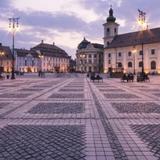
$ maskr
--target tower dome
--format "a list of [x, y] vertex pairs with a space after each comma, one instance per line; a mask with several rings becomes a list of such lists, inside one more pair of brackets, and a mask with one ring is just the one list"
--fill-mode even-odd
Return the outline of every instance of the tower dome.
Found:
[[109, 17], [107, 18], [107, 22], [115, 22], [116, 20], [117, 19], [113, 16], [114, 10], [113, 12], [112, 6], [109, 11]]
[[90, 45], [90, 42], [85, 39], [85, 36], [83, 40], [78, 46], [78, 49], [85, 49], [86, 48], [89, 43]]

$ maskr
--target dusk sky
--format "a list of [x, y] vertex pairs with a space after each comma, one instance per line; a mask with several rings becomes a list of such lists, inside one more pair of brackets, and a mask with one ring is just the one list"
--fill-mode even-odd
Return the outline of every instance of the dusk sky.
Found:
[[74, 56], [76, 52], [77, 45], [81, 42], [84, 36], [90, 41], [97, 43], [103, 43], [102, 36], [103, 38], [103, 28], [102, 24], [105, 22], [108, 15], [108, 11], [111, 4], [114, 10], [114, 15], [117, 19], [117, 22], [120, 24], [119, 33], [123, 33], [130, 32], [138, 30], [136, 23], [136, 19], [138, 15], [138, 8], [146, 12], [147, 14], [147, 20], [150, 28], [160, 27], [160, 0], [95, 0], [0, 0], [0, 8], [1, 12], [0, 17], [0, 41], [5, 45], [11, 46], [12, 42], [10, 33], [8, 31], [8, 17], [20, 17], [20, 31], [16, 35], [16, 48], [24, 48], [28, 49], [39, 43], [43, 39], [47, 43], [51, 43], [55, 42], [56, 45], [64, 49], [70, 55]]

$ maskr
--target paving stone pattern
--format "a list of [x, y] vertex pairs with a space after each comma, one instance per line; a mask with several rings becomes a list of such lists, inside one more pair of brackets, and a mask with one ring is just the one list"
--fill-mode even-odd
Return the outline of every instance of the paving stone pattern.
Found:
[[124, 98], [122, 99], [126, 98], [124, 99], [129, 98], [140, 98], [138, 96], [131, 94], [105, 94], [103, 95], [107, 98], [113, 99], [120, 98]]
[[32, 125], [22, 126], [24, 125], [15, 126], [11, 125], [13, 126], [8, 126], [0, 130], [0, 159], [3, 160], [53, 160], [64, 160], [62, 159], [69, 160], [85, 160], [85, 155], [84, 151], [85, 147], [85, 127], [83, 126], [69, 125], [68, 127], [67, 125], [61, 126], [36, 126]]
[[112, 106], [120, 113], [160, 113], [160, 105], [159, 105], [155, 103], [112, 103]]
[[69, 114], [74, 113], [72, 114], [79, 113], [84, 113], [85, 109], [84, 104], [82, 103], [39, 103], [39, 104], [33, 107], [28, 113], [35, 114], [63, 114], [61, 113], [65, 114]]
[[67, 92], [81, 92], [85, 91], [81, 88], [63, 88], [58, 91]]
[[25, 92], [25, 91], [29, 92], [32, 91], [30, 92], [34, 91], [37, 92], [38, 91], [42, 91], [44, 89], [38, 88], [25, 88], [21, 89], [18, 91]]
[[10, 103], [0, 103], [0, 109], [1, 109], [8, 105]]
[[77, 98], [84, 98], [84, 94], [77, 94], [79, 93], [71, 94], [63, 94], [65, 93], [61, 94], [57, 93], [56, 94], [52, 94], [49, 98], [74, 98], [72, 99]]
[[0, 98], [25, 98], [31, 95], [29, 94], [15, 93], [7, 93], [3, 94], [0, 94]]
[[0, 85], [5, 90], [0, 90], [0, 139], [0, 160], [160, 160], [160, 103], [159, 96], [160, 76], [154, 76], [149, 79], [152, 81], [145, 83], [121, 83], [120, 79], [110, 79], [104, 78], [104, 82], [96, 83], [91, 82], [85, 77], [73, 78], [67, 78], [61, 74], [60, 78], [47, 77], [42, 79], [37, 77], [20, 77], [13, 81], [9, 80], [4, 80]]
[[125, 92], [125, 90], [119, 89], [112, 89], [108, 88], [110, 89], [99, 89], [100, 91], [105, 92]]
[[154, 124], [152, 125], [132, 125], [131, 127], [138, 135], [142, 140], [142, 141], [147, 142], [145, 143], [149, 146], [147, 147], [151, 149], [149, 150], [155, 154], [153, 155], [159, 159], [157, 160], [160, 160], [160, 124], [158, 125]]

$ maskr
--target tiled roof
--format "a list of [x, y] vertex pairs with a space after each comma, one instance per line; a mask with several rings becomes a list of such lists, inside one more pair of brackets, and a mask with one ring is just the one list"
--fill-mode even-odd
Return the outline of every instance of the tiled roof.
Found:
[[146, 30], [144, 31], [128, 33], [115, 36], [113, 40], [108, 47], [105, 48], [127, 47], [128, 46], [133, 46], [138, 45], [143, 43], [144, 44], [148, 44], [160, 42], [160, 28], [153, 28], [155, 29]]
[[22, 57], [24, 57], [28, 55], [29, 54], [31, 54], [33, 57], [38, 58], [38, 53], [34, 51], [23, 49], [15, 49], [15, 50], [17, 54], [17, 56]]
[[96, 43], [92, 43], [92, 45], [96, 48], [103, 49], [104, 47], [104, 45]]
[[36, 46], [32, 48], [31, 47], [31, 51], [39, 51], [44, 55], [46, 56], [59, 57], [69, 58], [68, 54], [62, 49], [53, 44], [54, 45], [45, 43], [41, 43]]

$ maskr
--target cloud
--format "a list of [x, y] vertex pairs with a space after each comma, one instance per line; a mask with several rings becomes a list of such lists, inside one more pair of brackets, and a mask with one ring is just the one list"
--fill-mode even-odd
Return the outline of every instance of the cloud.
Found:
[[38, 11], [47, 12], [45, 11], [52, 13], [63, 13], [67, 15], [73, 16], [73, 15], [78, 18], [79, 18], [87, 23], [89, 23], [96, 20], [100, 18], [99, 14], [95, 13], [94, 10], [85, 8], [83, 6], [81, 3], [81, 0], [59, 0], [55, 2], [56, 1], [50, 0], [39, 0], [37, 4], [37, 1], [35, 0], [13, 0], [12, 3], [13, 6], [19, 10], [24, 11], [29, 13], [33, 11]]

